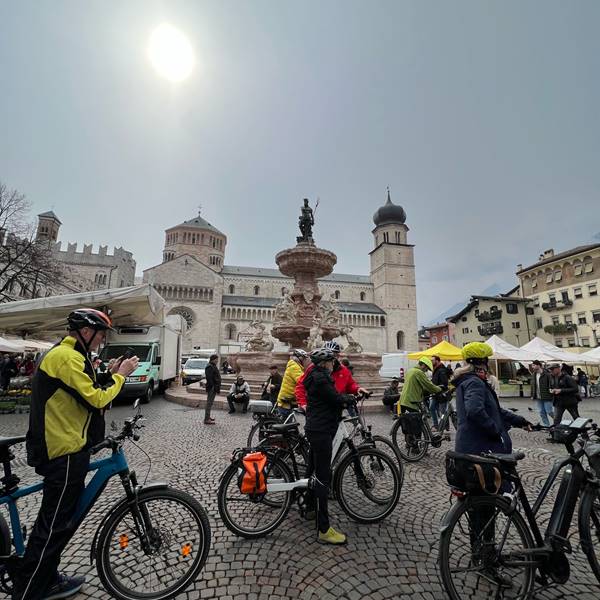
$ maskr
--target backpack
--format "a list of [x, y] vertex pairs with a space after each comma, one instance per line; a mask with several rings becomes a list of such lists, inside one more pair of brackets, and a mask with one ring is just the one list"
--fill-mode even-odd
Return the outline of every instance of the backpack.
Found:
[[262, 452], [252, 452], [244, 455], [241, 459], [241, 471], [238, 477], [238, 486], [242, 494], [256, 495], [259, 494], [265, 494], [267, 490], [266, 482], [265, 469], [267, 461], [267, 456]]

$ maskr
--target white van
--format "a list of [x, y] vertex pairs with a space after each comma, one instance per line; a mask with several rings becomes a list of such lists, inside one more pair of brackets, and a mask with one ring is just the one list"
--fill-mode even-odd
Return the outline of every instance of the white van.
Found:
[[406, 372], [411, 368], [416, 365], [416, 361], [408, 359], [408, 352], [402, 352], [398, 353], [393, 353], [383, 354], [382, 359], [382, 365], [378, 374], [383, 378], [391, 378], [396, 377], [403, 378]]

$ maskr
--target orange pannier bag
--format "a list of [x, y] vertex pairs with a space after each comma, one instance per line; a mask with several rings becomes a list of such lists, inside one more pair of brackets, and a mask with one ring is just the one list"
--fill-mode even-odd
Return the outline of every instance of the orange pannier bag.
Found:
[[242, 471], [238, 478], [238, 486], [242, 494], [264, 494], [267, 490], [266, 485], [265, 468], [267, 461], [267, 455], [261, 452], [254, 452], [244, 455], [241, 461]]

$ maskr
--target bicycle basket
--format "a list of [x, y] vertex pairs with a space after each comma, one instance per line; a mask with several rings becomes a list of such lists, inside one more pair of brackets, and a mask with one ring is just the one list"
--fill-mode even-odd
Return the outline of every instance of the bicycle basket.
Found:
[[253, 452], [244, 455], [241, 459], [241, 471], [238, 477], [238, 486], [242, 494], [256, 495], [266, 493], [266, 482], [265, 469], [267, 461], [267, 455], [261, 452]]
[[469, 454], [463, 454], [448, 450], [446, 454], [446, 477], [449, 485], [459, 490], [473, 494], [497, 494], [502, 486], [502, 470], [499, 462], [495, 459]]
[[572, 428], [567, 425], [563, 425], [559, 424], [553, 429], [551, 434], [554, 441], [560, 443], [566, 444], [575, 442], [578, 436], [578, 430]]
[[592, 443], [588, 442], [585, 446], [585, 453], [588, 459], [589, 464], [594, 471], [596, 476], [600, 478], [600, 443]]
[[406, 435], [420, 435], [422, 432], [422, 418], [420, 413], [405, 413], [400, 415], [401, 424], [402, 432]]

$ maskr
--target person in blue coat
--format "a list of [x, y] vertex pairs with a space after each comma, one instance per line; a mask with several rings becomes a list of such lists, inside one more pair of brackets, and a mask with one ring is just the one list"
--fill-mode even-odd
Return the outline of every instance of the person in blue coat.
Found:
[[484, 452], [512, 453], [512, 443], [509, 433], [511, 427], [530, 429], [532, 425], [524, 418], [500, 407], [497, 395], [487, 381], [488, 367], [488, 359], [494, 352], [487, 343], [473, 342], [463, 346], [462, 354], [467, 366], [455, 370], [453, 383], [456, 387], [456, 406], [458, 425], [454, 449], [458, 452], [478, 455]]

